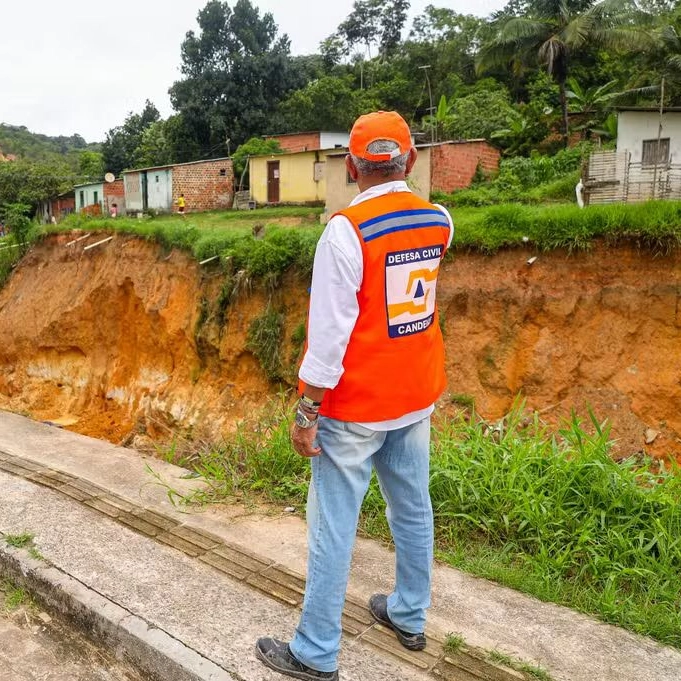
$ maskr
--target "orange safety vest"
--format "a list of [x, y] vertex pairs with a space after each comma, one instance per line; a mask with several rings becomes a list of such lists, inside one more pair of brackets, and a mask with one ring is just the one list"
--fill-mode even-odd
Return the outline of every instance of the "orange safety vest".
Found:
[[441, 394], [446, 384], [444, 365], [444, 348], [436, 302], [436, 288], [440, 262], [449, 239], [449, 221], [441, 210], [410, 192], [397, 192], [368, 200], [339, 212], [350, 220], [359, 238], [363, 255], [363, 280], [358, 294], [359, 314], [343, 359], [344, 372], [337, 386], [325, 393], [319, 414], [342, 421], [372, 422], [396, 419], [408, 413], [431, 406]]

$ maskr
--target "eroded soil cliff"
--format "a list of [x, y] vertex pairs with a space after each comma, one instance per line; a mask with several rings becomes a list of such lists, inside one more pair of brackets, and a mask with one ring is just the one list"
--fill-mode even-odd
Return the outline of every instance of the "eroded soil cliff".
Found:
[[[246, 342], [249, 325], [269, 305], [285, 313], [282, 358], [295, 363], [296, 348], [290, 337], [305, 319], [307, 282], [291, 277], [269, 290], [244, 282], [221, 316], [218, 307], [225, 276], [217, 270], [199, 266], [189, 255], [129, 236], [116, 236], [107, 244], [84, 253], [82, 244], [67, 245], [73, 235], [53, 236], [33, 248], [0, 293], [0, 407], [63, 424], [84, 434], [130, 443], [138, 433], [168, 441], [177, 431], [215, 438], [231, 430], [238, 419], [262, 406], [279, 388], [269, 382]], [[558, 252], [540, 255], [533, 265], [526, 264], [533, 252], [514, 250], [491, 256], [460, 254], [444, 265], [438, 288], [447, 346], [448, 392], [441, 401], [447, 409], [453, 394], [474, 398], [478, 412], [489, 420], [504, 416], [519, 393], [552, 424], [575, 408], [582, 415], [590, 403], [600, 419], [611, 419], [618, 454], [681, 452], [681, 254], [657, 257], [631, 246], [614, 249], [597, 245], [591, 252], [574, 255]]]

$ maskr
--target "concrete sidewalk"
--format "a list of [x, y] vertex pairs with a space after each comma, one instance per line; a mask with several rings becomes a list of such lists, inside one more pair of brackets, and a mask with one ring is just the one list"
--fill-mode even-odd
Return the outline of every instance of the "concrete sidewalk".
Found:
[[[287, 514], [259, 515], [235, 505], [186, 514], [169, 502], [168, 489], [186, 492], [202, 483], [184, 478], [186, 470], [101, 442], [0, 411], [0, 520], [0, 532], [9, 533], [34, 532], [37, 548], [53, 566], [190, 648], [234, 677], [249, 681], [277, 679], [253, 658], [254, 639], [263, 634], [289, 637], [296, 623], [303, 585], [306, 528], [300, 516]], [[424, 680], [434, 675], [454, 679], [517, 678], [512, 672], [494, 667], [472, 655], [445, 658], [440, 643], [449, 631], [462, 635], [469, 645], [502, 652], [547, 669], [556, 681], [678, 681], [681, 677], [681, 653], [561, 607], [545, 603], [443, 566], [436, 566], [432, 609], [429, 614], [429, 655], [411, 655], [394, 645], [394, 637], [370, 621], [364, 605], [370, 594], [391, 588], [394, 554], [373, 541], [359, 540], [355, 552], [345, 620], [346, 635], [341, 658], [341, 678], [345, 681], [384, 679]]]

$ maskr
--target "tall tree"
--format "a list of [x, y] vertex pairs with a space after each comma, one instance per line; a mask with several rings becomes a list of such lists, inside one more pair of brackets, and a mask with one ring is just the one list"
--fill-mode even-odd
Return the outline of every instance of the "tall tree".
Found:
[[592, 0], [532, 0], [527, 3], [529, 14], [519, 17], [501, 18], [494, 38], [483, 47], [478, 62], [480, 71], [497, 64], [514, 63], [516, 68], [537, 62], [546, 68], [559, 86], [562, 117], [563, 138], [566, 145], [569, 132], [568, 105], [566, 83], [570, 74], [571, 56], [601, 46], [632, 49], [646, 47], [651, 43], [648, 37], [631, 20], [638, 10], [634, 0], [605, 0], [597, 3]]
[[[371, 57], [371, 47], [377, 44], [379, 57], [386, 58], [394, 54], [401, 41], [401, 36], [407, 17], [410, 4], [410, 0], [355, 0], [352, 11], [345, 21], [339, 25], [335, 37], [340, 38], [344, 46], [344, 51], [347, 56], [356, 45], [363, 45], [370, 59]], [[337, 44], [333, 45], [334, 35], [325, 42], [337, 48]]]
[[135, 164], [135, 153], [142, 140], [144, 132], [150, 125], [160, 120], [160, 114], [153, 104], [147, 99], [144, 108], [140, 114], [130, 112], [122, 126], [115, 127], [108, 131], [105, 141], [102, 145], [102, 149], [105, 171], [117, 174], [128, 168], [132, 168]]
[[342, 77], [326, 76], [311, 83], [304, 88], [293, 93], [281, 105], [280, 112], [285, 122], [285, 129], [294, 131], [307, 130], [331, 130], [344, 131], [350, 129], [355, 119], [360, 115], [377, 108], [377, 102], [369, 90], [361, 90], [355, 87], [351, 76]]
[[289, 56], [289, 38], [285, 35], [278, 36], [278, 28], [270, 12], [263, 14], [248, 0], [238, 0], [232, 9], [226, 1], [210, 0], [198, 15], [199, 32], [189, 31], [182, 45], [182, 72], [185, 77], [170, 88], [171, 101], [175, 109], [181, 113], [185, 123], [193, 132], [196, 141], [204, 150], [204, 156], [226, 155], [228, 144], [233, 148], [253, 136], [270, 131], [272, 116], [281, 100], [294, 88], [302, 86], [300, 75], [308, 65], [298, 64], [298, 68], [293, 68]]

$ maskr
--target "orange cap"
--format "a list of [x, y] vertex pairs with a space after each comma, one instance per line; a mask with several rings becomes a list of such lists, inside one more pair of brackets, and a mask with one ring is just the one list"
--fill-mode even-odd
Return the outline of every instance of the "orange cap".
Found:
[[[354, 124], [350, 135], [349, 150], [352, 155], [372, 162], [378, 162], [389, 161], [410, 151], [412, 144], [411, 132], [407, 123], [399, 113], [395, 112], [377, 111], [359, 117]], [[379, 140], [388, 140], [396, 143], [399, 147], [391, 152], [374, 154], [368, 151], [369, 144]]]

